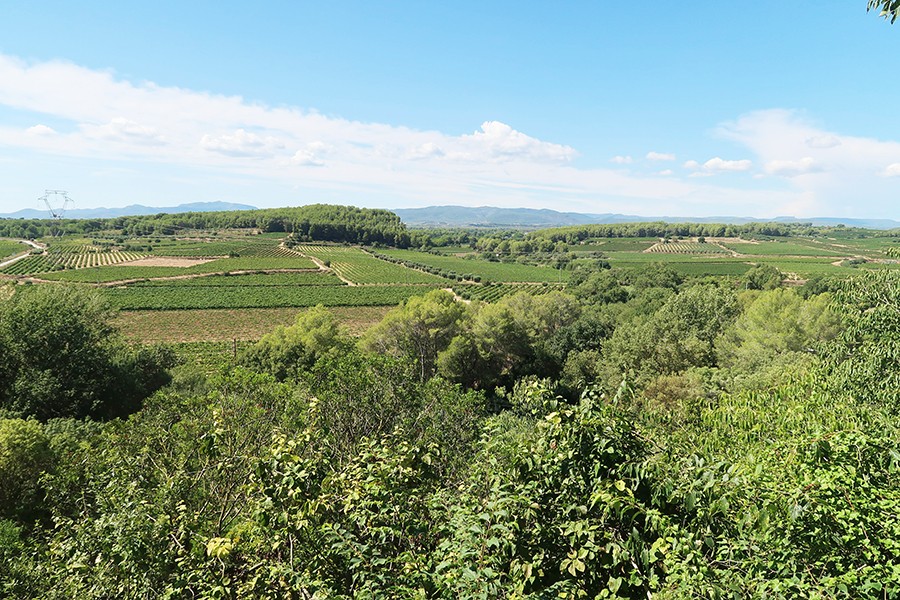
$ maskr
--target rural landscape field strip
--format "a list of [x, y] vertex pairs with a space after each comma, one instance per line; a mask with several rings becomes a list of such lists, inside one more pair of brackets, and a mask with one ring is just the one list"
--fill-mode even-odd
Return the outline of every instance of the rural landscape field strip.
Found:
[[445, 279], [440, 277], [379, 259], [358, 248], [350, 247], [315, 245], [300, 245], [295, 249], [305, 255], [314, 257], [325, 263], [339, 275], [356, 284], [437, 284], [446, 283]]
[[0, 240], [0, 259], [2, 259], [18, 254], [30, 249], [29, 247], [22, 243], [10, 240]]
[[328, 306], [371, 306], [394, 305], [414, 295], [423, 294], [435, 288], [422, 286], [365, 286], [355, 287], [327, 285], [319, 286], [219, 287], [192, 286], [188, 287], [118, 287], [105, 290], [104, 294], [113, 306], [121, 310], [160, 310], [226, 308], [307, 307], [321, 304]]
[[110, 282], [159, 277], [167, 277], [183, 275], [245, 271], [284, 270], [315, 270], [319, 268], [309, 259], [298, 255], [290, 258], [243, 257], [219, 259], [188, 267], [166, 266], [138, 266], [130, 264], [63, 271], [44, 275], [40, 278], [54, 281], [62, 281], [92, 283]]
[[217, 240], [197, 242], [183, 242], [158, 244], [153, 247], [152, 254], [162, 256], [189, 257], [217, 257], [226, 256], [255, 257], [266, 257], [273, 258], [298, 256], [291, 250], [279, 245], [278, 241], [270, 239], [252, 240]]
[[378, 251], [387, 256], [419, 265], [430, 267], [457, 274], [467, 278], [476, 276], [485, 281], [503, 282], [556, 283], [567, 281], [570, 273], [547, 267], [542, 267], [517, 263], [505, 263], [432, 254], [425, 252], [410, 250], [399, 250], [391, 249]]
[[466, 300], [479, 300], [485, 302], [494, 302], [506, 296], [518, 293], [526, 293], [533, 296], [543, 295], [553, 291], [561, 291], [565, 290], [565, 285], [553, 284], [496, 284], [487, 286], [481, 285], [461, 285], [453, 286], [452, 290], [458, 296]]
[[[127, 338], [147, 343], [198, 342], [206, 341], [257, 340], [265, 334], [270, 332], [278, 325], [291, 325], [306, 307], [278, 307], [274, 308], [209, 309], [159, 310], [146, 311], [138, 310], [118, 312], [114, 322]], [[367, 329], [382, 319], [393, 306], [380, 306], [329, 307], [329, 310], [352, 335], [360, 335]]]
[[667, 243], [658, 243], [647, 249], [648, 253], [656, 253], [701, 255], [710, 254], [727, 254], [728, 250], [716, 244], [712, 243], [684, 242], [671, 242]]
[[848, 252], [843, 252], [822, 246], [803, 242], [793, 239], [789, 241], [733, 242], [724, 242], [723, 246], [740, 254], [748, 256], [813, 256], [847, 256]]
[[314, 286], [345, 286], [344, 282], [332, 273], [314, 271], [304, 272], [252, 274], [230, 275], [204, 275], [181, 279], [155, 279], [137, 282], [128, 285], [139, 287], [251, 287]]

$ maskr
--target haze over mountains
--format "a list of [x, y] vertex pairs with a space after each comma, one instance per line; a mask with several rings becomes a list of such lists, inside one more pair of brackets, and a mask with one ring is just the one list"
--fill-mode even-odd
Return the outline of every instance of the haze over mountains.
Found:
[[545, 209], [445, 206], [434, 206], [425, 208], [403, 209], [390, 209], [408, 225], [414, 227], [489, 227], [534, 228], [590, 224], [606, 224], [632, 222], [708, 223], [741, 224], [754, 222], [809, 223], [818, 226], [832, 226], [840, 224], [875, 229], [889, 229], [900, 227], [900, 221], [888, 219], [860, 219], [823, 217], [801, 218], [782, 216], [771, 219], [729, 216], [693, 217], [643, 216], [612, 213], [594, 214], [563, 212]]
[[[807, 223], [817, 226], [842, 225], [875, 229], [891, 229], [900, 227], [900, 220], [882, 219], [821, 217], [802, 218], [783, 216], [769, 219], [753, 217], [723, 216], [697, 217], [644, 216], [613, 213], [592, 214], [588, 213], [562, 212], [549, 209], [482, 207], [469, 207], [449, 205], [402, 209], [390, 209], [410, 227], [476, 227], [525, 228], [529, 229], [588, 224], [608, 224], [634, 222], [706, 223], [741, 224], [754, 222]], [[81, 219], [112, 218], [123, 216], [149, 215], [163, 213], [206, 212], [257, 209], [251, 205], [222, 202], [197, 202], [168, 207], [153, 207], [136, 204], [118, 208], [68, 209], [64, 218]], [[0, 218], [44, 219], [49, 218], [48, 210], [24, 209], [12, 213], [0, 214]]]
[[[65, 211], [64, 218], [81, 219], [112, 218], [123, 216], [130, 216], [149, 215], [163, 213], [174, 214], [188, 212], [206, 212], [240, 210], [253, 210], [258, 207], [249, 205], [224, 202], [199, 202], [195, 203], [188, 203], [170, 207], [153, 207], [136, 204], [117, 208], [71, 208]], [[50, 217], [48, 210], [28, 209], [23, 209], [12, 213], [0, 214], [0, 218], [45, 219]]]

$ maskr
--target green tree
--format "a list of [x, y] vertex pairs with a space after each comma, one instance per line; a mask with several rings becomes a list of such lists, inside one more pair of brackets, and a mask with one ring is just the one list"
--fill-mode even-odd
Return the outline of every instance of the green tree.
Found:
[[435, 290], [423, 296], [415, 296], [388, 313], [381, 322], [368, 330], [358, 344], [364, 350], [399, 357], [407, 357], [417, 365], [419, 380], [424, 381], [435, 373], [438, 354], [447, 348], [452, 340], [460, 331], [468, 313], [465, 303], [455, 301], [453, 294], [442, 290]]
[[169, 380], [165, 370], [175, 362], [171, 352], [163, 349], [135, 350], [126, 345], [110, 323], [111, 312], [100, 295], [90, 290], [66, 286], [32, 286], [18, 291], [0, 306], [0, 407], [23, 416], [34, 416], [41, 420], [57, 417], [91, 418], [108, 418], [125, 415], [136, 410], [145, 396]]
[[725, 330], [717, 342], [718, 353], [721, 365], [752, 371], [770, 362], [777, 357], [798, 352], [803, 353], [813, 350], [817, 344], [834, 338], [840, 332], [840, 317], [831, 308], [831, 297], [826, 293], [804, 300], [793, 290], [777, 289], [762, 293], [750, 304], [730, 327]]
[[11, 419], [0, 419], [0, 518], [11, 518], [27, 523], [35, 517], [43, 503], [43, 493], [39, 482], [41, 474], [52, 468], [53, 456], [48, 438], [39, 422], [33, 420]]
[[318, 305], [299, 314], [294, 324], [288, 327], [280, 326], [270, 333], [265, 335], [255, 344], [244, 351], [240, 359], [241, 363], [254, 369], [272, 374], [279, 380], [295, 377], [309, 369], [321, 358], [348, 348], [350, 344], [348, 336], [341, 328], [331, 312], [322, 305]]
[[778, 269], [770, 265], [761, 264], [755, 266], [746, 272], [744, 276], [745, 288], [753, 290], [769, 290], [777, 288], [781, 286], [784, 276]]
[[889, 20], [891, 24], [895, 23], [900, 16], [900, 0], [869, 0], [867, 7], [867, 11], [875, 10], [879, 12], [880, 16], [887, 20]]
[[606, 377], [608, 386], [615, 385], [622, 375], [632, 371], [637, 377], [639, 384], [657, 375], [678, 373], [691, 367], [714, 366], [716, 362], [715, 339], [739, 315], [739, 305], [733, 290], [699, 284], [672, 296], [656, 311], [648, 315], [639, 315], [619, 326], [603, 348], [603, 363], [601, 371]]

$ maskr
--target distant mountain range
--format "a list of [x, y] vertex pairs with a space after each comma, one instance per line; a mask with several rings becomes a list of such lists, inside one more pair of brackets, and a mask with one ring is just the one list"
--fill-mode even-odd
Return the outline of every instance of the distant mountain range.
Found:
[[[131, 205], [119, 208], [106, 208], [78, 209], [72, 208], [65, 211], [64, 218], [81, 219], [113, 218], [123, 216], [151, 215], [162, 213], [172, 214], [190, 212], [207, 212], [241, 210], [253, 210], [257, 208], [249, 205], [221, 202], [200, 202], [183, 204], [172, 207], [152, 207], [140, 205]], [[24, 209], [12, 213], [0, 214], [0, 218], [43, 219], [51, 218], [47, 210]]]
[[403, 209], [390, 209], [410, 227], [478, 227], [539, 228], [591, 224], [609, 224], [634, 222], [705, 223], [740, 224], [755, 222], [808, 223], [817, 226], [833, 226], [841, 224], [848, 226], [876, 229], [891, 229], [900, 227], [900, 221], [888, 219], [864, 219], [821, 217], [801, 218], [783, 216], [770, 219], [731, 216], [691, 217], [642, 216], [606, 213], [602, 214], [591, 214], [568, 212], [560, 212], [548, 209], [446, 206], [434, 206], [425, 208]]
[[[802, 218], [783, 216], [770, 219], [730, 216], [690, 217], [642, 216], [610, 213], [596, 214], [557, 211], [547, 209], [446, 206], [433, 206], [424, 208], [402, 209], [391, 209], [409, 227], [468, 227], [491, 228], [520, 228], [531, 229], [590, 224], [609, 224], [635, 222], [706, 223], [743, 224], [753, 222], [806, 223], [818, 226], [832, 226], [843, 224], [847, 226], [875, 229], [887, 229], [900, 228], [900, 221], [888, 219], [864, 219], [824, 217]], [[64, 218], [81, 219], [112, 218], [123, 216], [152, 215], [162, 213], [206, 212], [242, 210], [255, 210], [255, 206], [223, 202], [200, 202], [183, 204], [171, 207], [153, 207], [134, 204], [119, 208], [68, 209]], [[25, 219], [45, 219], [50, 217], [47, 210], [24, 209], [12, 213], [0, 214], [0, 218]]]

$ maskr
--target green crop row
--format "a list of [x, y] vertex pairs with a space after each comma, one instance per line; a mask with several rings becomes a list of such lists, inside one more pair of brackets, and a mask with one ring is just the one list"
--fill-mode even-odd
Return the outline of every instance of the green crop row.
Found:
[[229, 287], [242, 286], [246, 287], [299, 286], [327, 286], [342, 286], [347, 284], [331, 273], [315, 271], [313, 272], [279, 273], [229, 275], [212, 275], [173, 280], [168, 279], [160, 280], [160, 279], [137, 282], [131, 285], [142, 287]]
[[563, 282], [568, 279], [569, 273], [555, 269], [517, 263], [505, 263], [433, 254], [410, 250], [385, 250], [380, 253], [404, 263], [432, 270], [452, 279], [462, 279], [479, 281], [540, 283], [545, 282]]
[[172, 286], [166, 287], [120, 287], [103, 290], [112, 305], [122, 310], [169, 310], [188, 309], [306, 307], [322, 304], [326, 306], [376, 306], [395, 305], [412, 296], [422, 294], [435, 288], [410, 286], [387, 286], [353, 287], [326, 285], [328, 286], [214, 287], [191, 286], [187, 287]]
[[153, 247], [153, 254], [161, 256], [196, 257], [231, 256], [250, 257], [268, 257], [273, 258], [298, 256], [294, 252], [279, 245], [277, 241], [268, 239], [260, 240], [214, 240], [199, 242], [194, 241], [171, 244], [161, 244]]
[[296, 256], [291, 258], [244, 257], [219, 259], [188, 267], [127, 265], [89, 268], [42, 275], [42, 279], [61, 281], [96, 283], [196, 274], [213, 273], [223, 273], [241, 271], [294, 270], [317, 269], [316, 265], [306, 257]]
[[716, 244], [707, 243], [687, 242], [671, 242], [669, 243], [659, 243], [650, 248], [648, 252], [655, 253], [682, 254], [725, 254], [728, 252]]
[[302, 245], [295, 248], [305, 255], [314, 257], [325, 263], [339, 275], [357, 284], [436, 284], [445, 283], [442, 278], [397, 264], [380, 259], [358, 248], [333, 246]]
[[462, 298], [469, 300], [477, 300], [485, 302], [494, 302], [504, 297], [518, 293], [526, 293], [533, 296], [543, 295], [552, 291], [560, 291], [564, 290], [565, 286], [556, 284], [544, 284], [540, 285], [532, 284], [497, 284], [493, 285], [470, 285], [454, 286], [452, 291]]
[[19, 242], [8, 240], [0, 240], [0, 258], [4, 258], [10, 256], [21, 253], [29, 248], [27, 246]]
[[846, 255], [848, 252], [842, 252], [822, 246], [793, 241], [778, 242], [772, 241], [764, 241], [753, 243], [728, 242], [723, 245], [731, 250], [745, 255], [762, 256], [776, 256], [780, 255], [789, 256], [837, 256]]

